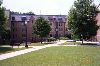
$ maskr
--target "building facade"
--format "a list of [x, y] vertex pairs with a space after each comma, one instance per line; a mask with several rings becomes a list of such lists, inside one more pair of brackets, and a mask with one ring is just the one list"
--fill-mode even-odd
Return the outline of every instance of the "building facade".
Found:
[[97, 24], [99, 27], [98, 32], [97, 30], [97, 34], [95, 38], [97, 39], [95, 40], [100, 42], [100, 13], [98, 13], [96, 20], [97, 20]]
[[[50, 26], [51, 26], [51, 30], [49, 36], [47, 37], [52, 37], [56, 38], [63, 37], [65, 36], [66, 30], [65, 26], [67, 18], [66, 19], [66, 15], [31, 15], [27, 14], [29, 15], [25, 14], [13, 14], [15, 13], [11, 14], [11, 41], [16, 42], [24, 42], [26, 39], [27, 36], [27, 41], [30, 42], [39, 41], [40, 38], [37, 36], [32, 32], [33, 30], [33, 25], [35, 21], [38, 17], [42, 17], [49, 22]], [[27, 21], [27, 24], [24, 23]], [[27, 31], [27, 33], [25, 32]], [[27, 30], [26, 29], [27, 27]]]

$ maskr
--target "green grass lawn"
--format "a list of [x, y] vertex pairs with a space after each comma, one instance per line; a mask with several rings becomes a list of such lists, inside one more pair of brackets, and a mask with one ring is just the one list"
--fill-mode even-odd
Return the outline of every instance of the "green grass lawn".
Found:
[[8, 53], [11, 52], [21, 50], [26, 49], [24, 48], [17, 48], [5, 47], [0, 47], [0, 54]]
[[100, 47], [92, 46], [85, 46], [69, 47], [60, 46], [58, 47], [51, 47], [40, 50], [26, 54], [22, 55], [12, 58], [11, 58], [4, 60], [0, 61], [0, 66], [100, 66]]

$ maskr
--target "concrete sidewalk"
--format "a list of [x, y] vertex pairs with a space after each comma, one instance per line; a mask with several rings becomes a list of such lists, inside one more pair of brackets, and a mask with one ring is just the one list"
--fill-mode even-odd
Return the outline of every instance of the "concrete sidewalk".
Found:
[[42, 46], [33, 46], [33, 48], [31, 48], [23, 50], [13, 52], [9, 53], [3, 54], [0, 55], [0, 60], [2, 60], [13, 57], [27, 53], [38, 50], [45, 48], [55, 46], [59, 46], [57, 45], [67, 42], [63, 40], [60, 41], [58, 41], [54, 44], [50, 44]]

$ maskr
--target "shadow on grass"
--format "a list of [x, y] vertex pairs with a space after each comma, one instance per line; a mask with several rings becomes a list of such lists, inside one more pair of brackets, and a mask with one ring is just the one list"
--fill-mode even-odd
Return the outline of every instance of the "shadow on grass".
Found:
[[14, 51], [14, 49], [10, 47], [0, 47], [0, 54], [5, 53], [10, 51]]
[[96, 47], [100, 46], [100, 45], [99, 45], [95, 43], [84, 43], [79, 45], [84, 46], [91, 46]]
[[[45, 42], [39, 43], [41, 42], [37, 43], [32, 43], [27, 45], [30, 46], [41, 46], [51, 44], [57, 43], [55, 42]], [[26, 44], [21, 44], [21, 46], [24, 46]]]

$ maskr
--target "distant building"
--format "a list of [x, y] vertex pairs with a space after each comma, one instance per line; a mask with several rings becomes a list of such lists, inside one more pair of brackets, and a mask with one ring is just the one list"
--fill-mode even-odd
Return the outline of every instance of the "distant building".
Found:
[[49, 37], [56, 37], [54, 38], [64, 37], [66, 32], [65, 24], [66, 22], [66, 18], [67, 20], [66, 15], [37, 15], [23, 14], [13, 14], [15, 13], [11, 14], [11, 40], [15, 42], [21, 42], [25, 41], [26, 35], [25, 30], [26, 32], [25, 25], [26, 27], [25, 22], [26, 20], [27, 22], [27, 41], [31, 42], [34, 41], [39, 41], [39, 39], [35, 34], [34, 35], [32, 31], [33, 29], [33, 24], [37, 18], [41, 16], [42, 17], [46, 19], [46, 21], [47, 19], [50, 25], [52, 30], [51, 31], [49, 35]]
[[[25, 30], [26, 32], [25, 25], [26, 27], [25, 22], [26, 20], [27, 22], [27, 41], [30, 42], [40, 41], [40, 38], [33, 33], [33, 25], [36, 19], [41, 16], [42, 17], [46, 19], [49, 23], [51, 27], [51, 31], [50, 32], [49, 37], [60, 38], [58, 37], [63, 37], [70, 32], [67, 31], [68, 26], [66, 26], [67, 16], [65, 15], [37, 15], [30, 13], [32, 14], [25, 14], [13, 12], [11, 12], [8, 10], [5, 11], [8, 21], [8, 27], [11, 31], [11, 40], [15, 42], [24, 42], [26, 39], [25, 40], [26, 36]], [[96, 36], [91, 39], [94, 41], [100, 41], [100, 29], [98, 29], [97, 34]], [[100, 12], [97, 16], [97, 18], [96, 18], [98, 23], [97, 24], [99, 27], [100, 23]]]

